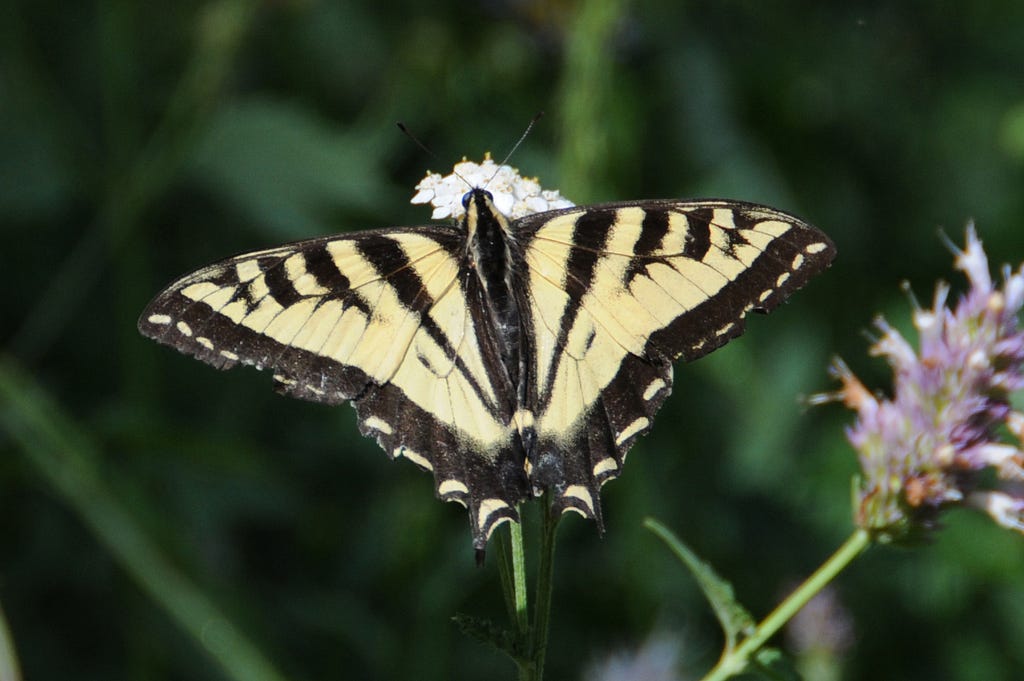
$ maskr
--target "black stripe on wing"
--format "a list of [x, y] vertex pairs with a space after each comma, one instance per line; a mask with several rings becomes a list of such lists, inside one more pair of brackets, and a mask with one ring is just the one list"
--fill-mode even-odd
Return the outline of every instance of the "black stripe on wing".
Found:
[[556, 352], [552, 363], [545, 378], [545, 383], [540, 389], [541, 401], [539, 405], [540, 411], [548, 407], [553, 382], [558, 375], [559, 365], [564, 358], [564, 350], [580, 309], [580, 304], [598, 273], [596, 269], [610, 230], [616, 219], [616, 212], [612, 210], [589, 210], [580, 215], [573, 229], [573, 246], [566, 264], [567, 273], [564, 280], [565, 290], [568, 296], [561, 318], [560, 326], [555, 344]]

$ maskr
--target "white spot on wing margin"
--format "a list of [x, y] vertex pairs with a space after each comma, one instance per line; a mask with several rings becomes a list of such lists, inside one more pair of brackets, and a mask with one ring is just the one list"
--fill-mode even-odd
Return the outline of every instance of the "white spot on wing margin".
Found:
[[[487, 498], [480, 502], [477, 519], [477, 527], [482, 528], [486, 526], [488, 521], [492, 515], [502, 510], [511, 507], [504, 501], [497, 498]], [[510, 520], [512, 518], [505, 517], [490, 527], [487, 533], [487, 537], [503, 522]]]
[[620, 445], [634, 435], [638, 433], [648, 426], [650, 422], [647, 417], [640, 417], [634, 421], [616, 436], [616, 445]]
[[376, 416], [371, 416], [362, 421], [365, 427], [376, 430], [387, 435], [393, 434], [393, 428], [386, 421]]
[[643, 394], [643, 399], [649, 401], [654, 397], [666, 386], [666, 382], [662, 378], [657, 378], [648, 385]]
[[394, 456], [403, 456], [414, 463], [429, 471], [433, 471], [433, 467], [430, 461], [424, 456], [414, 451], [407, 448], [398, 448], [394, 450]]
[[598, 477], [607, 472], [613, 472], [617, 471], [619, 467], [614, 458], [610, 457], [606, 457], [596, 464], [593, 469], [593, 474], [595, 478]]
[[[562, 497], [575, 499], [583, 503], [586, 507], [590, 515], [594, 515], [594, 504], [592, 495], [586, 487], [577, 484], [568, 486]], [[567, 510], [572, 510], [578, 512], [585, 517], [588, 516], [575, 507], [567, 507]]]
[[468, 489], [464, 483], [455, 479], [449, 479], [440, 483], [438, 487], [438, 494], [445, 496], [456, 494], [468, 494]]

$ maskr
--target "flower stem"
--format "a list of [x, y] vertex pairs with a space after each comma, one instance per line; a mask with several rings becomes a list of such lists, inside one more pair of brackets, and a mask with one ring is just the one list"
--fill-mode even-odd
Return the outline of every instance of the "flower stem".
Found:
[[525, 556], [523, 542], [522, 524], [517, 522], [508, 522], [510, 533], [513, 601], [512, 606], [513, 610], [511, 614], [515, 624], [517, 636], [522, 638], [528, 634], [529, 625], [525, 562]]
[[542, 679], [548, 640], [550, 613], [553, 590], [553, 574], [556, 531], [559, 518], [552, 516], [550, 494], [546, 493], [542, 504], [541, 515], [541, 546], [537, 576], [535, 612], [535, 618], [530, 645], [530, 652], [534, 669], [534, 679], [538, 681]]
[[704, 677], [702, 681], [720, 681], [741, 673], [749, 667], [750, 659], [765, 642], [773, 635], [799, 610], [870, 545], [870, 536], [865, 530], [858, 528], [831, 557], [759, 624], [753, 633], [731, 652], [725, 655], [711, 671]]
[[550, 496], [546, 493], [541, 501], [540, 540], [540, 554], [536, 577], [536, 595], [531, 623], [527, 607], [525, 564], [521, 524], [510, 523], [510, 537], [514, 611], [510, 613], [516, 628], [517, 646], [522, 655], [514, 655], [518, 668], [518, 681], [542, 681], [547, 646], [553, 586], [553, 572], [556, 529], [559, 518], [552, 517]]

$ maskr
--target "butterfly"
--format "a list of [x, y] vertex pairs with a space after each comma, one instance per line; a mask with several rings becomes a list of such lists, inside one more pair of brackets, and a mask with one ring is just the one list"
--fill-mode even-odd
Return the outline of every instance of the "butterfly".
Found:
[[673, 361], [697, 359], [742, 333], [747, 312], [768, 312], [831, 263], [836, 248], [825, 234], [797, 217], [766, 206], [732, 200], [645, 200], [569, 207], [508, 217], [508, 193], [477, 186], [462, 193], [462, 213], [454, 222], [356, 232], [312, 239], [235, 256], [180, 277], [155, 297], [138, 320], [141, 333], [223, 370], [242, 363], [271, 371], [277, 391], [293, 397], [330, 404], [353, 403], [361, 433], [374, 438], [391, 458], [403, 457], [433, 474], [437, 497], [467, 507], [475, 548], [480, 551], [500, 523], [519, 520], [519, 502], [549, 492], [554, 513], [575, 511], [601, 525], [600, 488], [620, 474], [629, 448], [646, 432], [673, 387]]

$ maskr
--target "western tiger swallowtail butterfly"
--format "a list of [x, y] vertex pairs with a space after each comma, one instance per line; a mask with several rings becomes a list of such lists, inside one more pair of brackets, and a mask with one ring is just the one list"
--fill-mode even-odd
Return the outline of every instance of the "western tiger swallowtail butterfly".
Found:
[[[223, 370], [242, 363], [271, 371], [279, 393], [327, 404], [353, 403], [361, 433], [374, 437], [390, 458], [403, 457], [433, 473], [437, 496], [468, 508], [475, 548], [482, 551], [495, 526], [517, 520], [520, 501], [549, 491], [554, 512], [575, 511], [601, 525], [600, 487], [620, 474], [629, 447], [648, 430], [673, 385], [673, 360], [694, 360], [741, 334], [748, 311], [768, 312], [830, 264], [836, 250], [827, 236], [801, 219], [770, 207], [731, 200], [643, 200], [570, 207], [509, 217], [495, 203], [512, 204], [508, 194], [482, 183], [461, 195], [462, 212], [454, 223], [383, 229], [322, 237], [235, 256], [183, 276], [158, 294], [139, 319], [141, 333]], [[491, 178], [498, 167], [489, 159], [481, 166], [463, 164], [461, 177]]]

